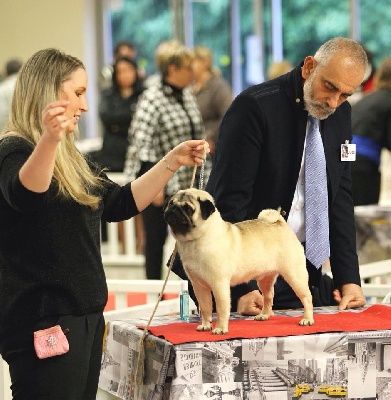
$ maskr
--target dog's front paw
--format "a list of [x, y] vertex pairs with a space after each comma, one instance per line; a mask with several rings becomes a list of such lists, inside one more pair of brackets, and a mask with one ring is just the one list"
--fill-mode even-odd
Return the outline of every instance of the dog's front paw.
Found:
[[265, 314], [261, 313], [257, 315], [254, 318], [254, 320], [259, 321], [265, 321], [269, 319], [271, 315], [269, 314]]
[[212, 334], [217, 335], [227, 334], [228, 333], [228, 329], [226, 329], [215, 327], [217, 328], [213, 329]]
[[201, 324], [197, 326], [196, 330], [199, 331], [209, 331], [213, 328], [212, 327], [211, 325], [207, 325]]
[[299, 323], [300, 326], [310, 326], [314, 325], [314, 321], [313, 319], [309, 319], [303, 318]]

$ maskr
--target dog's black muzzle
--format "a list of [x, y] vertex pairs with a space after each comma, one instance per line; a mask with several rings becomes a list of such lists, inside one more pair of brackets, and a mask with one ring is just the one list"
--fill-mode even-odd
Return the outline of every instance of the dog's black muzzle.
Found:
[[171, 204], [165, 209], [164, 214], [164, 218], [171, 228], [174, 234], [185, 234], [189, 232], [194, 225], [191, 218], [181, 206], [175, 204]]

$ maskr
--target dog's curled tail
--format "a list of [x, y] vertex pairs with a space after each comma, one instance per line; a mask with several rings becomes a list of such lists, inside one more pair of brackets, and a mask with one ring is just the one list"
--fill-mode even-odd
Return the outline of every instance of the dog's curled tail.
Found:
[[273, 209], [266, 209], [262, 210], [258, 216], [258, 219], [260, 219], [268, 223], [285, 222], [283, 215], [285, 215], [285, 213], [280, 206], [277, 210]]

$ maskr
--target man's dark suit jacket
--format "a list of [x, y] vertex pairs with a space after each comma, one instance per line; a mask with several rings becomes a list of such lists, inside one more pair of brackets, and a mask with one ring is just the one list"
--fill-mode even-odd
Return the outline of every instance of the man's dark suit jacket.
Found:
[[[212, 171], [206, 189], [215, 199], [217, 207], [225, 221], [236, 222], [256, 218], [262, 209], [282, 207], [288, 218], [298, 179], [304, 148], [308, 112], [304, 109], [303, 96], [303, 84], [300, 65], [290, 72], [276, 79], [248, 88], [236, 97], [222, 120]], [[333, 115], [322, 121], [320, 127], [324, 145], [327, 166], [328, 184], [331, 265], [335, 287], [348, 283], [360, 284], [360, 280], [356, 244], [354, 212], [351, 189], [350, 163], [341, 161], [340, 150], [341, 144], [351, 140], [351, 112], [349, 103], [345, 101], [338, 108]], [[258, 288], [254, 281], [232, 288], [232, 303], [235, 310], [237, 298], [250, 291]], [[310, 275], [310, 285], [318, 286], [321, 272], [311, 265], [307, 265]], [[174, 263], [174, 273], [180, 270], [180, 263]]]

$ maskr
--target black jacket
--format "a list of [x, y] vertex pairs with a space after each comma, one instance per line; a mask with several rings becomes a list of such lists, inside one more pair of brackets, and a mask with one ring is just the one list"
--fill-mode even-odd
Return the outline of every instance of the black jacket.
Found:
[[19, 177], [19, 171], [34, 149], [24, 138], [11, 137], [0, 140], [0, 352], [5, 338], [13, 337], [48, 316], [69, 315], [79, 315], [103, 311], [107, 301], [107, 286], [100, 251], [100, 231], [101, 219], [108, 221], [118, 221], [130, 218], [138, 213], [129, 184], [122, 187], [109, 180], [102, 172], [104, 186], [95, 193], [102, 198], [98, 208], [94, 210], [71, 199], [57, 194], [57, 185], [54, 178], [47, 192], [39, 193], [30, 191], [21, 184]]
[[127, 150], [129, 144], [128, 139], [128, 132], [133, 116], [135, 112], [138, 99], [144, 89], [141, 84], [134, 88], [133, 94], [129, 97], [123, 98], [115, 87], [111, 87], [102, 91], [101, 100], [99, 106], [99, 115], [104, 128], [103, 135], [103, 141], [102, 148], [98, 156], [98, 160], [102, 166], [109, 168], [111, 172], [123, 172]]

